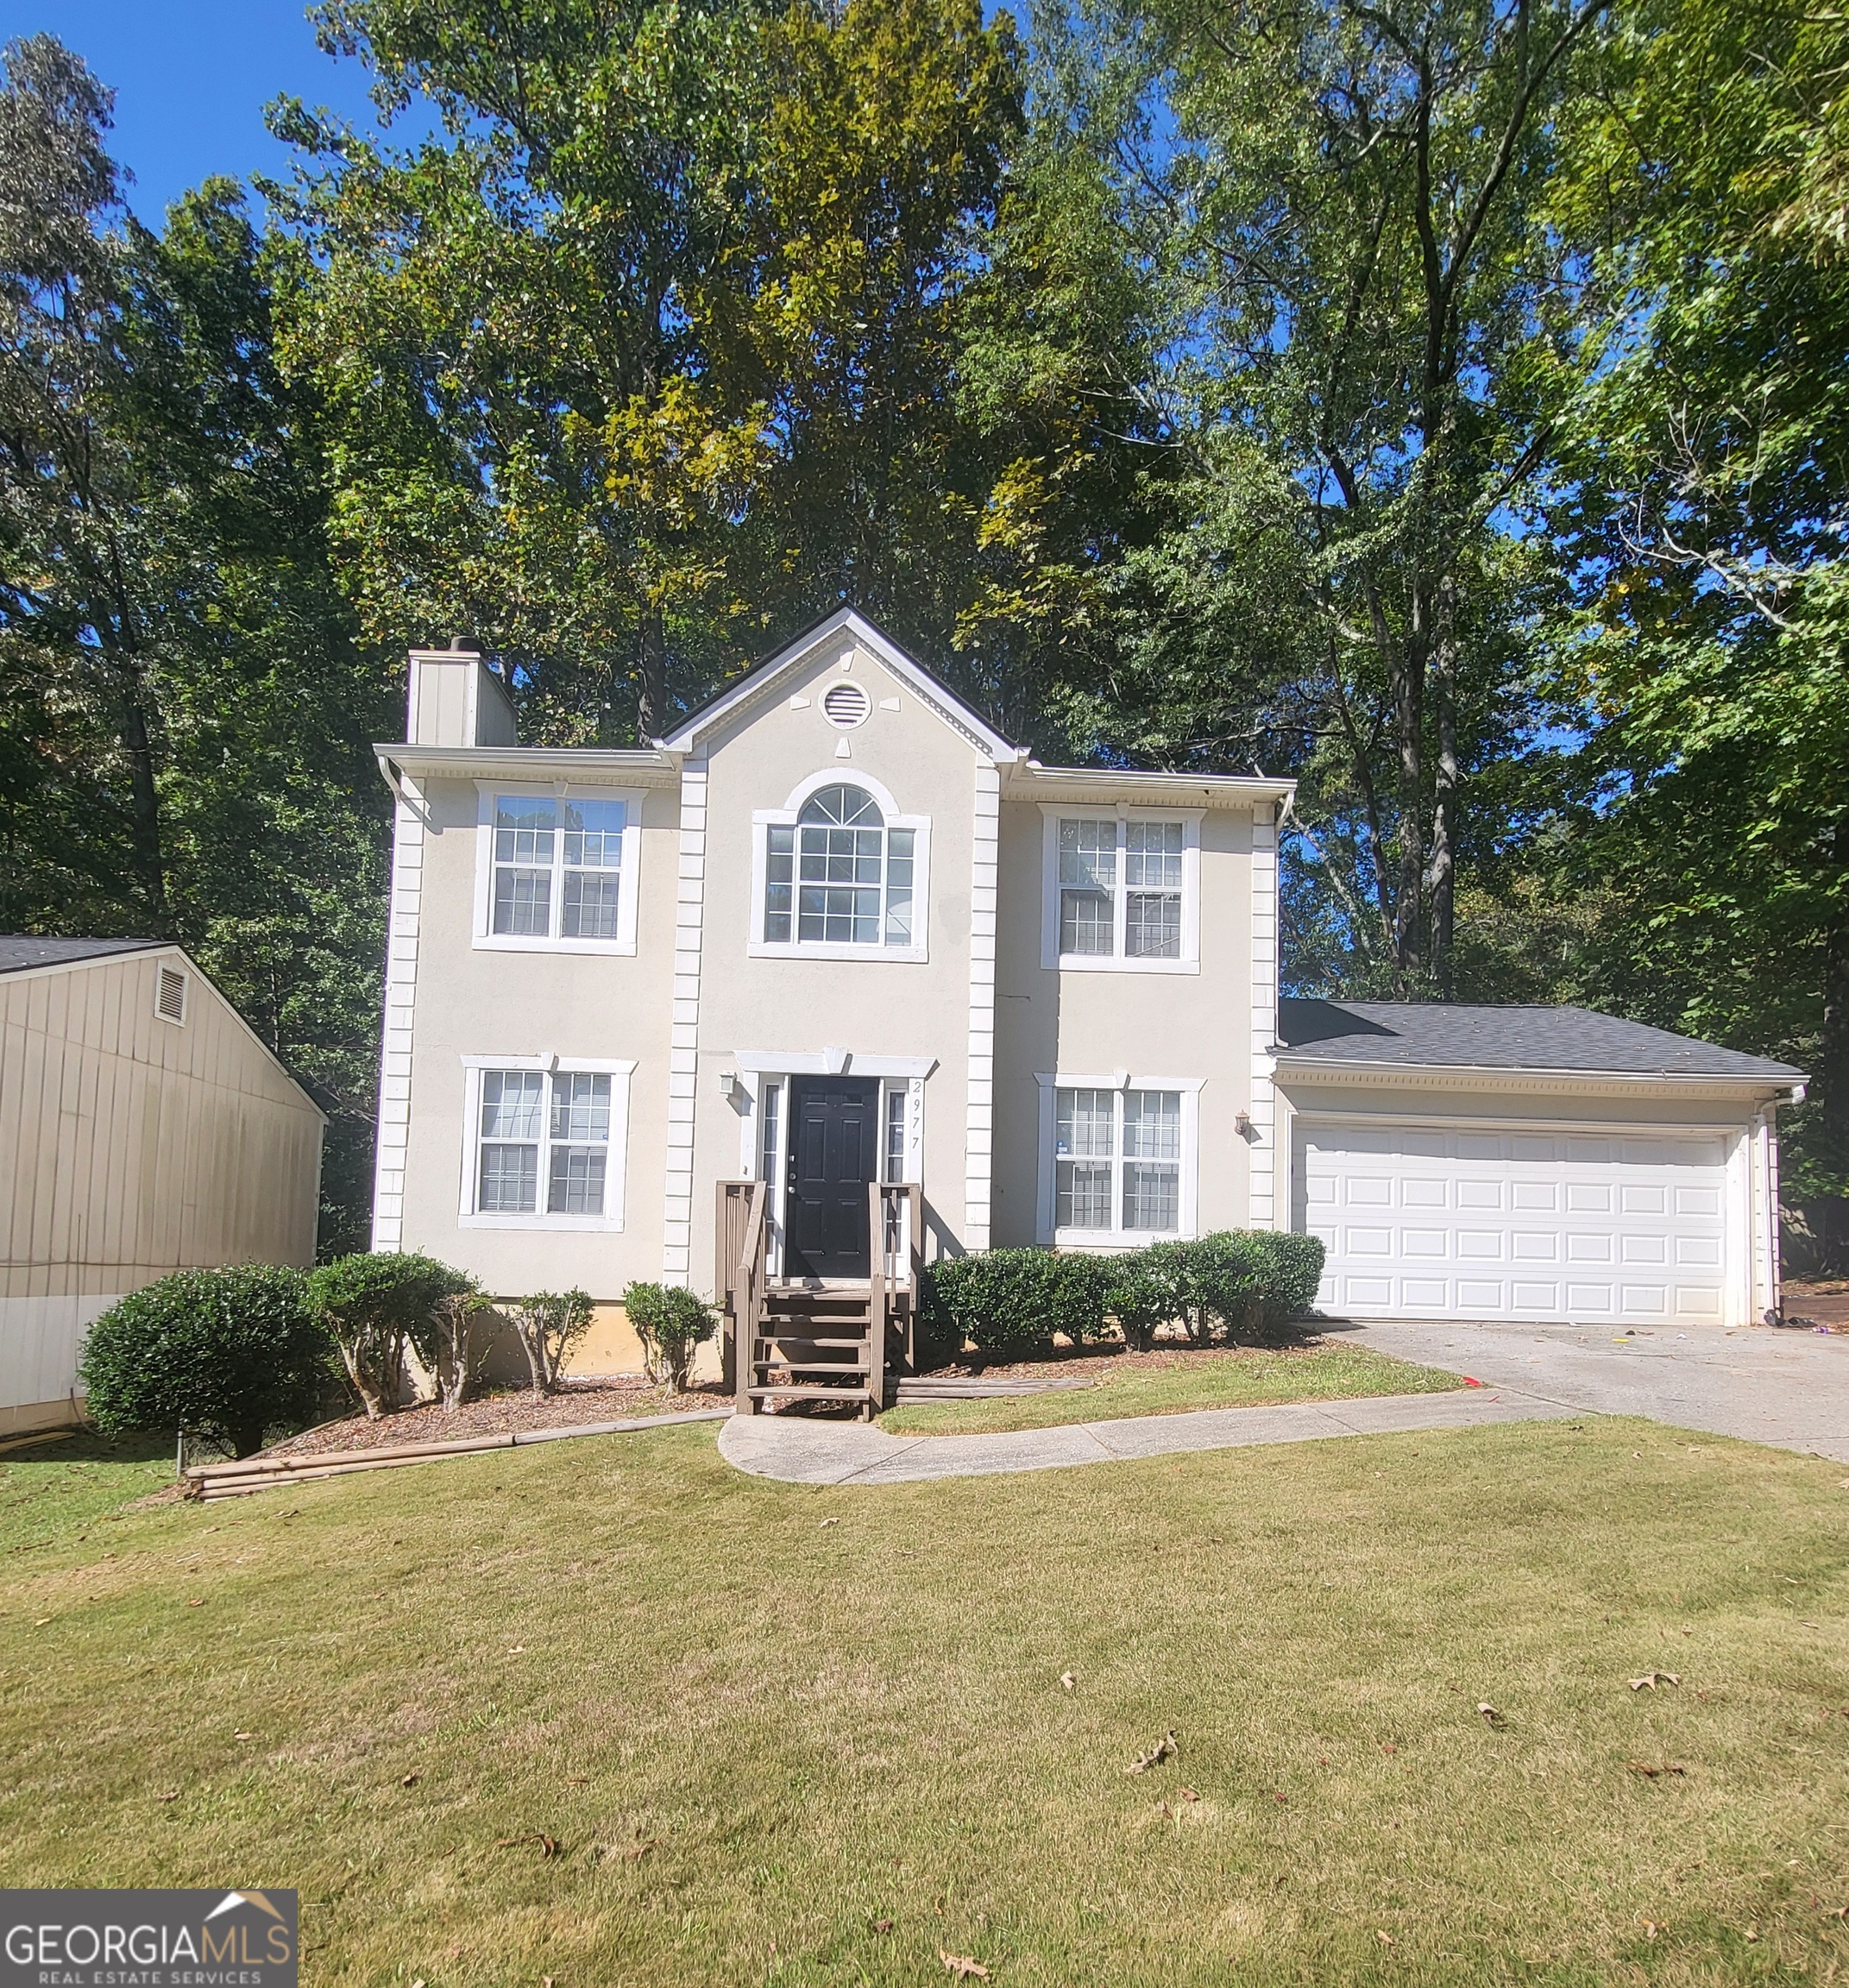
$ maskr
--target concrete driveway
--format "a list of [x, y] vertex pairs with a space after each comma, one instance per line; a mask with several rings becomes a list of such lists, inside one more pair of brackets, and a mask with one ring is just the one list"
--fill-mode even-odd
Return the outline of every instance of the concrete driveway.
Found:
[[1643, 1328], [1632, 1333], [1589, 1327], [1332, 1321], [1323, 1329], [1331, 1337], [1354, 1339], [1388, 1354], [1466, 1375], [1488, 1384], [1584, 1412], [1643, 1416], [1673, 1425], [1730, 1436], [1849, 1462], [1849, 1335], [1791, 1329]]

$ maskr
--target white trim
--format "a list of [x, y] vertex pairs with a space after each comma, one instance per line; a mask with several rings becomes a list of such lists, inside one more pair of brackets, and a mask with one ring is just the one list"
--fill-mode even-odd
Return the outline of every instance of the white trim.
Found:
[[869, 1054], [852, 1051], [823, 1051], [739, 1050], [733, 1058], [740, 1072], [753, 1075], [844, 1075], [923, 1080], [935, 1071], [938, 1060], [935, 1057]]
[[1271, 808], [1255, 804], [1251, 825], [1249, 941], [1251, 982], [1250, 1098], [1248, 1115], [1254, 1135], [1248, 1141], [1248, 1223], [1255, 1230], [1278, 1228], [1276, 1195], [1277, 1116], [1273, 1045], [1277, 1041], [1279, 975], [1278, 841], [1276, 821]]
[[[856, 771], [833, 767], [809, 775], [793, 790], [783, 808], [754, 810], [752, 818], [752, 892], [746, 956], [756, 958], [854, 960], [896, 963], [926, 963], [928, 959], [928, 915], [930, 871], [931, 817], [900, 814], [894, 796], [879, 782]], [[913, 832], [913, 942], [908, 946], [808, 941], [770, 941], [763, 936], [766, 909], [768, 830], [771, 826], [795, 827], [802, 807], [818, 790], [837, 785], [852, 785], [867, 793], [881, 811], [884, 829]], [[793, 884], [792, 930], [800, 912], [793, 896], [801, 882]]]
[[531, 746], [445, 746], [383, 742], [373, 745], [374, 755], [389, 784], [395, 784], [393, 771], [423, 782], [433, 778], [576, 781], [595, 785], [615, 781], [674, 790], [678, 785], [678, 771], [672, 759], [658, 752]]
[[1435, 1088], [1497, 1092], [1516, 1092], [1543, 1095], [1697, 1096], [1757, 1104], [1802, 1099], [1805, 1079], [1651, 1073], [1621, 1073], [1491, 1066], [1386, 1064], [1361, 1060], [1343, 1062], [1324, 1059], [1293, 1060], [1286, 1049], [1274, 1053], [1275, 1081], [1281, 1085], [1325, 1083], [1362, 1088]]
[[[1119, 803], [1107, 811], [1102, 804], [1088, 809], [1083, 804], [1042, 802], [1041, 967], [1061, 972], [1093, 972], [1197, 975], [1199, 972], [1200, 870], [1200, 828], [1204, 810], [1135, 807]], [[1114, 951], [1109, 955], [1063, 955], [1060, 951], [1059, 828], [1062, 820], [1097, 821], [1115, 818], [1119, 825], [1117, 881], [1114, 892]], [[1131, 822], [1180, 822], [1183, 827], [1180, 953], [1174, 958], [1127, 957], [1123, 952], [1128, 896], [1123, 829]]]
[[383, 1005], [372, 1249], [392, 1254], [401, 1249], [411, 1110], [413, 1031], [425, 834], [423, 796], [409, 777], [394, 794], [394, 821]]
[[1155, 772], [1127, 769], [1088, 769], [1042, 766], [1032, 760], [1007, 766], [1003, 787], [1005, 799], [1032, 801], [1051, 798], [1076, 803], [1076, 813], [1124, 802], [1159, 808], [1185, 805], [1244, 812], [1256, 806], [1287, 801], [1294, 795], [1296, 783], [1248, 777]]
[[748, 705], [779, 695], [778, 683], [809, 662], [815, 651], [846, 633], [905, 683], [921, 704], [969, 744], [994, 760], [1015, 761], [1022, 754], [857, 611], [846, 607], [747, 672], [733, 690], [695, 714], [674, 732], [654, 742], [661, 751], [689, 752], [702, 749], [709, 735]]
[[708, 784], [708, 764], [703, 757], [689, 757], [682, 772], [666, 1161], [664, 1171], [663, 1282], [686, 1287], [690, 1277], [700, 1008]]
[[[1199, 1101], [1205, 1078], [1149, 1075], [1117, 1071], [1104, 1073], [1035, 1073], [1039, 1092], [1038, 1174], [1036, 1205], [1036, 1241], [1062, 1248], [1117, 1250], [1158, 1242], [1193, 1239], [1198, 1232]], [[1179, 1092], [1181, 1113], [1178, 1227], [1173, 1231], [1059, 1229], [1055, 1222], [1057, 1174], [1054, 1152], [1056, 1093], [1060, 1088], [1101, 1089], [1118, 1093], [1134, 1090]], [[1113, 1168], [1120, 1173], [1124, 1157], [1120, 1149], [1113, 1154]]]
[[[478, 815], [472, 944], [473, 949], [594, 955], [633, 955], [636, 952], [644, 791], [638, 789], [527, 779], [477, 780]], [[617, 937], [612, 940], [496, 934], [491, 932], [495, 800], [500, 795], [519, 798], [622, 802], [626, 810], [620, 862]], [[556, 887], [550, 900], [550, 915], [555, 922], [562, 915], [563, 863], [562, 839], [551, 867]]]
[[[465, 1072], [464, 1135], [458, 1225], [462, 1229], [554, 1232], [621, 1233], [626, 1226], [626, 1154], [630, 1080], [637, 1066], [635, 1060], [563, 1056], [549, 1052], [540, 1055], [462, 1054], [459, 1060]], [[474, 1208], [478, 1186], [481, 1073], [487, 1070], [540, 1071], [550, 1076], [580, 1073], [612, 1076], [609, 1148], [605, 1177], [605, 1213], [599, 1217], [550, 1214], [541, 1210], [531, 1214], [480, 1213]], [[541, 1168], [540, 1195], [546, 1192], [545, 1169]], [[550, 1086], [544, 1109], [550, 1112]]]
[[1000, 776], [994, 764], [977, 764], [972, 829], [972, 861], [969, 927], [969, 1012], [965, 1139], [965, 1249], [974, 1251], [990, 1247], [992, 1224], [995, 1036], [1000, 805]]

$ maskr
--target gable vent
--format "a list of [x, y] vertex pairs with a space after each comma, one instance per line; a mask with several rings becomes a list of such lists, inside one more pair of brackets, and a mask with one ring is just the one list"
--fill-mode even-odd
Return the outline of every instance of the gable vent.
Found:
[[829, 688], [821, 699], [822, 711], [828, 721], [839, 729], [850, 729], [865, 722], [870, 713], [871, 706], [868, 694], [859, 684], [851, 682], [839, 682]]
[[176, 1024], [185, 1022], [187, 979], [184, 971], [163, 965], [159, 971], [155, 1010], [158, 1016]]

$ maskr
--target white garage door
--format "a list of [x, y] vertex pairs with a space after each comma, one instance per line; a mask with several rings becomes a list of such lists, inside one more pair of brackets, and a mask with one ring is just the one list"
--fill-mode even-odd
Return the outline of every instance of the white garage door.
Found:
[[1587, 1320], [1630, 1323], [1717, 1322], [1723, 1315], [1726, 1194], [1722, 1139], [1461, 1131], [1339, 1122], [1299, 1123], [1296, 1136], [1296, 1226], [1323, 1237], [1328, 1252], [1319, 1306], [1349, 1315]]

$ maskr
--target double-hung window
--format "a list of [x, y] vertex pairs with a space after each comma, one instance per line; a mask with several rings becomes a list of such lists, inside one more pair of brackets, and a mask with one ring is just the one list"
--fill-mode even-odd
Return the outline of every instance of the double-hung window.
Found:
[[759, 953], [922, 959], [925, 825], [894, 815], [876, 795], [857, 783], [832, 780], [810, 788], [791, 808], [758, 816], [759, 854], [757, 926], [752, 949]]
[[1179, 1079], [1123, 1085], [1103, 1079], [1042, 1079], [1044, 1144], [1041, 1241], [1106, 1242], [1192, 1234], [1198, 1082]]
[[525, 1059], [469, 1058], [472, 1110], [462, 1215], [473, 1225], [614, 1228], [622, 1223], [623, 1155], [630, 1063], [564, 1068]]
[[1152, 815], [1125, 810], [1108, 814], [1047, 810], [1046, 884], [1043, 964], [1067, 968], [1194, 972], [1198, 966], [1198, 817]]
[[478, 890], [478, 945], [524, 949], [626, 952], [634, 950], [636, 865], [638, 855], [640, 796], [585, 790], [547, 793], [482, 788], [482, 872]]

